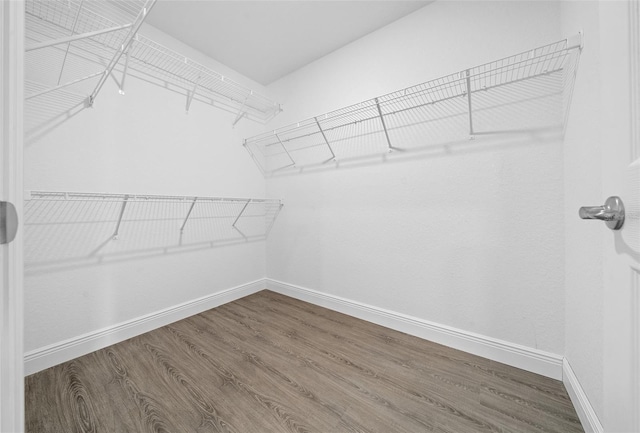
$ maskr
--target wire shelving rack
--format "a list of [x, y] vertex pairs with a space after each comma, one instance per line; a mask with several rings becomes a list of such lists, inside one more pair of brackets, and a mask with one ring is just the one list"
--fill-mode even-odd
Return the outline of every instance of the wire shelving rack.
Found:
[[[27, 100], [67, 87], [86, 90], [88, 94], [87, 105], [91, 107], [105, 82], [110, 78], [117, 82], [120, 92], [124, 94], [126, 77], [134, 74], [170, 90], [184, 94], [186, 98], [185, 108], [188, 112], [193, 101], [197, 100], [236, 114], [234, 125], [243, 117], [265, 123], [281, 111], [280, 105], [272, 100], [197, 62], [142, 35], [138, 31], [157, 0], [121, 0], [107, 1], [85, 0], [26, 0], [27, 53], [26, 62], [36, 70], [37, 81], [49, 84], [46, 89], [26, 95]], [[42, 64], [59, 66], [42, 70]]]
[[30, 191], [25, 194], [25, 264], [28, 269], [58, 266], [62, 264], [83, 262], [96, 263], [103, 259], [126, 255], [144, 255], [148, 253], [162, 253], [199, 248], [206, 248], [265, 240], [283, 207], [282, 200], [275, 199], [119, 194], [66, 192], [54, 191]]
[[429, 146], [449, 144], [483, 135], [513, 132], [526, 132], [564, 128], [582, 45], [582, 33], [566, 39], [468, 69], [343, 108], [246, 139], [242, 143], [264, 175], [269, 175], [279, 171], [290, 171], [309, 166], [320, 166], [327, 163], [397, 151], [419, 150]]

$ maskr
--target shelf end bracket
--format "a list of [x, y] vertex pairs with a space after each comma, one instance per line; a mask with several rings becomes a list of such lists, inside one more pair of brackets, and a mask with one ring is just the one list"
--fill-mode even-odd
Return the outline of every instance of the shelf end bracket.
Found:
[[391, 143], [387, 128], [379, 102], [378, 98], [375, 98], [375, 102], [378, 113], [382, 124], [386, 139], [388, 148], [389, 153], [390, 152], [394, 150], [402, 150], [402, 149], [394, 147]]
[[189, 112], [190, 106], [195, 95], [201, 78], [200, 75], [196, 80], [193, 87], [192, 91], [187, 94], [186, 111], [187, 115]]
[[321, 126], [316, 116], [314, 119], [324, 140], [328, 147], [331, 153], [332, 157], [326, 161], [324, 162], [328, 162], [332, 160], [335, 160], [336, 156], [326, 136], [324, 131]]
[[186, 224], [195, 205], [197, 200], [197, 197], [194, 197], [186, 216], [181, 226], [180, 230], [181, 236], [183, 232]]
[[472, 139], [474, 136], [473, 119], [472, 115], [471, 84], [471, 77], [470, 70], [468, 69], [464, 72], [464, 76], [466, 79], [466, 93], [468, 104], [469, 128], [469, 134]]
[[567, 49], [578, 48], [579, 48], [581, 52], [584, 46], [584, 34], [582, 29], [578, 33], [568, 38], [567, 39]]
[[291, 161], [292, 164], [291, 165], [295, 166], [295, 161], [292, 157], [288, 150], [286, 148], [284, 144], [277, 133], [274, 132], [274, 134], [280, 144], [287, 155]]
[[247, 208], [251, 201], [251, 199], [249, 199], [245, 204], [240, 212], [234, 221], [232, 225], [232, 227], [236, 228], [237, 230], [236, 224]]
[[235, 126], [242, 118], [246, 116], [247, 113], [244, 110], [248, 98], [245, 98], [232, 124], [232, 127], [236, 127]]
[[113, 240], [118, 240], [119, 234], [119, 230], [126, 207], [127, 203], [128, 203], [129, 195], [125, 195], [124, 200], [122, 204], [117, 223], [116, 228], [112, 237]]

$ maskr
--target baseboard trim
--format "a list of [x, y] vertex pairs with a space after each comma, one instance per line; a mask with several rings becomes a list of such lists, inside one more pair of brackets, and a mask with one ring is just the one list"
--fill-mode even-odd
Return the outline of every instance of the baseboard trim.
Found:
[[563, 369], [563, 360], [562, 356], [474, 333], [410, 316], [325, 293], [271, 279], [266, 279], [266, 286], [269, 290], [374, 323], [428, 340], [499, 362], [562, 381]]
[[586, 433], [604, 433], [604, 429], [588, 398], [568, 360], [565, 358], [563, 361], [563, 382], [573, 404], [584, 429]]
[[26, 376], [92, 352], [180, 320], [252, 294], [265, 289], [265, 279], [255, 281], [228, 289], [124, 322], [34, 350], [25, 354], [24, 361], [24, 368]]

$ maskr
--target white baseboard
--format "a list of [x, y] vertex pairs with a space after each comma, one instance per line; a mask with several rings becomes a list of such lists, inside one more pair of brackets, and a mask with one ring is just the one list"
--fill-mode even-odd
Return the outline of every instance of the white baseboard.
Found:
[[443, 325], [332, 295], [270, 279], [266, 279], [266, 286], [269, 290], [358, 318], [431, 341], [525, 370], [559, 380], [563, 378], [563, 356], [547, 352]]
[[24, 361], [24, 367], [25, 375], [29, 375], [53, 366], [117, 343], [152, 330], [241, 298], [265, 289], [265, 280], [259, 280], [228, 289], [197, 299], [134, 319], [34, 350], [25, 354]]
[[566, 357], [563, 361], [563, 382], [568, 393], [575, 408], [579, 418], [586, 433], [603, 433], [604, 429], [599, 419], [589, 401], [587, 396]]

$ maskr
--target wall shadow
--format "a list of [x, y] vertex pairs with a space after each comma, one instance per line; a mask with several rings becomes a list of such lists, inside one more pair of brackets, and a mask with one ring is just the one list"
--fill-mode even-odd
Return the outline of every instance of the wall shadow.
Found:
[[265, 173], [265, 178], [274, 178], [303, 175], [333, 170], [343, 170], [380, 165], [403, 163], [424, 159], [432, 159], [459, 156], [477, 153], [506, 150], [520, 147], [545, 145], [559, 142], [563, 136], [562, 130], [556, 128], [529, 131], [494, 133], [490, 135], [478, 135], [472, 138], [467, 138], [434, 145], [427, 145], [408, 149], [385, 151], [379, 154], [361, 156], [306, 165], [301, 167], [289, 167], [269, 173]]

